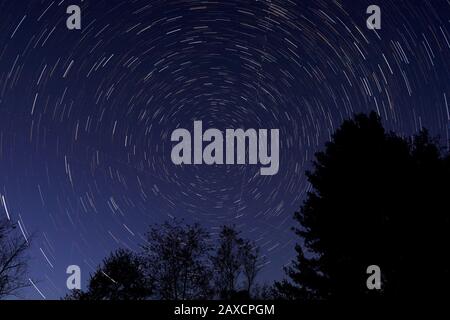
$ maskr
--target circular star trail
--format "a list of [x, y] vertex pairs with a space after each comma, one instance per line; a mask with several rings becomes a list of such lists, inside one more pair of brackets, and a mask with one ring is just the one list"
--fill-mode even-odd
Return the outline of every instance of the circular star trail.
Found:
[[[368, 1], [331, 0], [197, 1], [190, 0], [150, 1], [57, 1], [0, 1], [0, 218], [7, 217], [18, 224], [25, 238], [34, 234], [32, 270], [39, 292], [29, 291], [29, 297], [55, 298], [65, 294], [65, 268], [71, 264], [80, 265], [86, 276], [111, 249], [118, 247], [137, 249], [149, 224], [175, 218], [203, 223], [214, 236], [221, 224], [234, 224], [248, 237], [256, 241], [268, 259], [261, 281], [270, 281], [282, 277], [282, 267], [291, 261], [296, 236], [291, 232], [293, 213], [299, 208], [309, 187], [304, 174], [317, 152], [343, 120], [358, 112], [377, 111], [387, 128], [407, 136], [426, 126], [447, 145], [449, 125], [450, 5], [448, 1], [378, 1], [382, 14], [381, 30], [369, 30], [366, 25]], [[259, 176], [259, 166], [243, 165], [199, 166], [174, 166], [171, 160], [171, 133], [178, 128], [191, 129], [196, 120], [202, 120], [204, 128], [280, 129], [280, 170], [275, 176]], [[82, 30], [68, 30], [66, 8], [73, 4], [81, 6]]]

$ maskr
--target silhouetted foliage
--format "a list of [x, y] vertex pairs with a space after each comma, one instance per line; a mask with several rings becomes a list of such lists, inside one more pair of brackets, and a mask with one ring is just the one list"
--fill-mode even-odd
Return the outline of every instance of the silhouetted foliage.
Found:
[[241, 269], [241, 265], [240, 248], [244, 242], [239, 238], [236, 230], [226, 226], [221, 229], [219, 244], [217, 252], [213, 258], [213, 262], [215, 271], [215, 286], [221, 298], [225, 299], [229, 299], [231, 294], [237, 291], [236, 285]]
[[255, 283], [256, 278], [259, 272], [262, 267], [263, 260], [260, 256], [260, 249], [252, 242], [248, 240], [243, 240], [243, 244], [241, 248], [241, 252], [242, 270], [245, 281], [245, 290], [250, 294]]
[[[219, 236], [219, 242], [217, 250], [215, 254], [212, 258], [215, 273], [214, 282], [216, 291], [221, 299], [240, 300], [245, 300], [250, 299], [252, 287], [258, 273], [261, 268], [262, 260], [259, 254], [259, 248], [253, 243], [240, 237], [239, 233], [234, 228], [227, 226], [223, 226]], [[239, 289], [238, 282], [242, 276], [244, 280], [243, 288]]]
[[80, 290], [75, 290], [64, 299], [71, 300], [142, 300], [148, 298], [152, 293], [152, 286], [151, 279], [145, 277], [141, 260], [133, 253], [127, 250], [119, 249], [103, 261], [103, 263], [91, 277], [88, 286], [86, 293]]
[[[312, 189], [295, 218], [300, 224], [296, 231], [302, 241], [296, 246], [297, 258], [287, 272], [290, 279], [276, 284], [280, 295], [288, 299], [343, 299], [369, 297], [381, 297], [390, 298], [420, 294], [441, 295], [449, 281], [450, 230], [449, 226], [450, 206], [450, 173], [449, 158], [444, 158], [436, 142], [424, 130], [411, 141], [386, 132], [376, 114], [372, 112], [369, 116], [357, 115], [353, 120], [345, 121], [335, 133], [323, 152], [317, 153], [313, 171], [306, 173]], [[382, 273], [382, 290], [368, 290], [366, 284], [366, 270], [369, 265], [379, 265]]]
[[160, 225], [153, 225], [147, 234], [146, 241], [142, 246], [142, 250], [138, 255], [126, 250], [118, 250], [106, 259], [90, 279], [86, 291], [74, 290], [62, 299], [69, 300], [133, 300], [150, 299], [173, 300], [195, 300], [219, 298], [233, 300], [249, 300], [254, 290], [254, 297], [264, 294], [262, 288], [254, 286], [255, 279], [264, 261], [259, 254], [259, 248], [251, 241], [241, 238], [236, 230], [230, 227], [223, 227], [220, 236], [220, 242], [216, 253], [212, 247], [209, 233], [198, 224], [190, 225], [183, 224], [178, 221], [170, 221]]
[[199, 224], [191, 225], [183, 225], [178, 222], [167, 222], [162, 225], [153, 226], [147, 236], [147, 242], [143, 247], [143, 256], [145, 267], [147, 277], [151, 278], [155, 288], [155, 298], [166, 300], [186, 300], [207, 299], [213, 297], [213, 289], [211, 285], [212, 272], [210, 260], [210, 256], [211, 246], [209, 240], [209, 235]]
[[84, 291], [79, 289], [72, 289], [74, 290], [70, 290], [70, 292], [63, 297], [62, 300], [78, 300], [82, 301], [91, 300], [88, 298], [90, 298], [87, 292]]
[[26, 276], [28, 261], [26, 254], [29, 244], [21, 235], [16, 232], [16, 227], [9, 220], [0, 220], [0, 299], [12, 296], [17, 295], [22, 288], [29, 286]]
[[[425, 129], [409, 140], [385, 131], [378, 116], [373, 112], [369, 115], [358, 115], [352, 120], [345, 121], [326, 145], [324, 151], [316, 153], [313, 170], [306, 173], [312, 189], [295, 218], [299, 224], [295, 231], [302, 241], [296, 246], [297, 258], [286, 271], [289, 278], [272, 286], [255, 284], [255, 280], [264, 262], [255, 243], [242, 238], [236, 228], [225, 226], [221, 228], [216, 246], [212, 246], [210, 235], [199, 225], [186, 225], [173, 221], [151, 227], [139, 256], [121, 249], [109, 257], [90, 279], [87, 292], [75, 290], [66, 299], [86, 300], [143, 299], [188, 300], [216, 298], [241, 301], [253, 299], [269, 300], [284, 299], [300, 299], [304, 300], [327, 299], [388, 298], [408, 297], [425, 294], [429, 297], [447, 295], [447, 285], [450, 281], [450, 201], [450, 155], [443, 155], [437, 140], [431, 138]], [[381, 290], [369, 290], [366, 284], [367, 268], [372, 265], [380, 266], [382, 276]]]
[[276, 286], [277, 285], [261, 284], [256, 283], [252, 291], [252, 299], [257, 300], [280, 300], [284, 299], [280, 294]]

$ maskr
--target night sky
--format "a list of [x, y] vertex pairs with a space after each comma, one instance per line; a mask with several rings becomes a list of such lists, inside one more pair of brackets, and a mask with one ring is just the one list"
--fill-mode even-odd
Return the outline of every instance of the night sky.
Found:
[[[137, 250], [148, 226], [174, 217], [203, 224], [215, 237], [221, 224], [235, 224], [244, 236], [256, 241], [269, 261], [258, 281], [271, 281], [283, 277], [282, 269], [294, 256], [293, 214], [300, 206], [309, 188], [304, 173], [319, 150], [342, 121], [357, 112], [377, 111], [388, 129], [406, 136], [416, 133], [423, 125], [447, 145], [450, 119], [450, 1], [446, 0], [363, 0], [237, 0], [215, 1], [173, 0], [169, 1], [137, 0], [0, 0], [0, 217], [14, 220], [24, 237], [34, 236], [31, 252], [30, 277], [36, 285], [23, 293], [24, 298], [58, 298], [66, 293], [66, 267], [72, 264], [80, 265], [84, 284], [92, 271], [111, 250], [121, 247]], [[171, 161], [171, 134], [177, 127], [192, 130], [195, 120], [203, 120], [203, 128], [275, 128], [280, 130], [280, 169], [276, 176], [260, 176], [260, 165], [176, 166]], [[67, 7], [73, 4], [81, 6], [82, 30], [67, 30]], [[366, 9], [372, 3], [381, 7], [381, 30], [368, 30]]]

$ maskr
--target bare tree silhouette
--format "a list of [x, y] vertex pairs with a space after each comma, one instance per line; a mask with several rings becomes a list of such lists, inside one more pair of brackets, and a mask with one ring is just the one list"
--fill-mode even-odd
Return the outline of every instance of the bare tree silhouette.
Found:
[[[264, 260], [260, 256], [259, 249], [255, 244], [248, 240], [242, 238], [239, 233], [234, 227], [227, 226], [223, 226], [219, 236], [219, 242], [217, 250], [212, 258], [215, 273], [214, 281], [216, 291], [221, 299], [228, 299], [239, 300], [251, 298], [251, 291], [255, 281], [256, 277], [260, 270]], [[238, 284], [241, 277], [244, 277], [244, 287], [240, 289]]]
[[16, 228], [10, 221], [5, 219], [6, 220], [0, 220], [0, 299], [16, 295], [24, 288], [29, 286], [29, 283], [26, 278], [28, 262], [26, 253], [30, 243], [17, 233]]
[[143, 246], [143, 251], [142, 255], [145, 266], [145, 270], [147, 277], [151, 278], [154, 284], [155, 294], [155, 298], [166, 300], [188, 300], [207, 299], [212, 297], [213, 291], [211, 284], [212, 272], [210, 260], [210, 256], [211, 246], [209, 242], [209, 235], [199, 224], [189, 225], [184, 225], [177, 221], [173, 221], [158, 225], [153, 226], [147, 234], [147, 241]]

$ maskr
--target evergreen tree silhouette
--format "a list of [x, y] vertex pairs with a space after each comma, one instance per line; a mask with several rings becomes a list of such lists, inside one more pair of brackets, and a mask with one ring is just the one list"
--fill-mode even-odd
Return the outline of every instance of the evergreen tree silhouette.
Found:
[[[276, 284], [279, 294], [286, 299], [334, 299], [411, 297], [424, 295], [441, 297], [445, 292], [445, 283], [450, 283], [448, 258], [450, 253], [449, 204], [450, 186], [449, 159], [443, 157], [436, 141], [430, 138], [427, 131], [423, 131], [410, 141], [385, 131], [378, 116], [373, 112], [369, 115], [358, 114], [353, 120], [345, 121], [326, 145], [324, 151], [316, 154], [312, 172], [306, 172], [312, 188], [299, 212], [294, 215], [299, 224], [295, 231], [302, 241], [296, 246], [297, 258], [286, 271], [289, 279]], [[366, 284], [367, 268], [375, 264], [381, 268], [381, 290], [369, 290]]]

